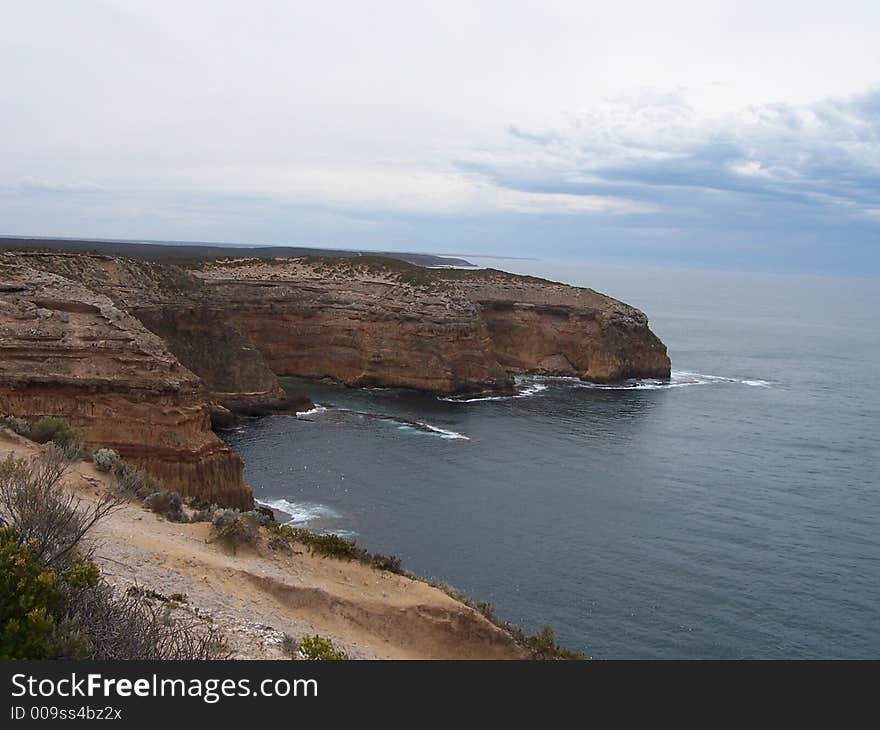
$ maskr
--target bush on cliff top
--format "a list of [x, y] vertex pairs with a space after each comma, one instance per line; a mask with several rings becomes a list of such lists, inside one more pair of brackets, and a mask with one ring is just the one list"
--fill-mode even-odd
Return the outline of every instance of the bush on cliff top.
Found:
[[35, 547], [29, 542], [21, 543], [18, 535], [12, 527], [0, 528], [0, 659], [45, 659], [54, 657], [57, 653], [53, 636], [54, 614], [63, 602], [63, 595], [57, 584], [56, 574], [41, 563], [34, 557]]
[[343, 660], [347, 658], [343, 651], [336, 648], [330, 639], [319, 635], [303, 637], [299, 642], [298, 647], [299, 654], [306, 660]]
[[368, 552], [355, 543], [335, 534], [316, 534], [306, 529], [277, 524], [269, 526], [272, 535], [269, 542], [269, 547], [276, 550], [290, 550], [290, 542], [296, 542], [305, 545], [311, 554], [345, 560], [357, 560], [362, 563], [367, 564], [377, 569], [399, 574], [403, 573], [400, 557]]
[[120, 459], [112, 469], [113, 478], [116, 489], [119, 494], [129, 499], [138, 499], [142, 500], [154, 493], [164, 491], [164, 486], [161, 481], [153, 477], [143, 469]]
[[238, 548], [244, 545], [252, 545], [257, 542], [259, 535], [259, 519], [252, 513], [240, 513], [229, 509], [216, 512], [212, 521], [212, 533], [211, 542], [217, 541], [223, 543], [232, 550], [233, 554], [237, 552]]
[[143, 501], [143, 507], [152, 511], [157, 514], [162, 516], [172, 522], [187, 522], [189, 521], [183, 507], [179, 494], [175, 491], [170, 491], [164, 490], [148, 495]]
[[92, 459], [94, 467], [99, 471], [104, 472], [109, 472], [120, 463], [120, 456], [115, 450], [108, 448], [101, 448], [94, 452]]
[[158, 610], [142, 594], [119, 594], [101, 577], [99, 567], [90, 560], [91, 548], [84, 539], [96, 522], [114, 509], [121, 501], [116, 494], [107, 494], [87, 507], [63, 489], [62, 480], [67, 466], [55, 448], [34, 463], [9, 458], [0, 463], [0, 659], [47, 659], [56, 658], [106, 660], [129, 659], [201, 659], [224, 658], [226, 652], [221, 633], [195, 618], [175, 619], [164, 609]]

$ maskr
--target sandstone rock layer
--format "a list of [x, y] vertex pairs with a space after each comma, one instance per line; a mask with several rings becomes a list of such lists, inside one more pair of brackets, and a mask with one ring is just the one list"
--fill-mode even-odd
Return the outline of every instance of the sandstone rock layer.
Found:
[[649, 330], [647, 317], [637, 309], [594, 291], [498, 271], [432, 270], [365, 257], [339, 261], [297, 259], [271, 262], [248, 260], [214, 264], [196, 273], [212, 291], [211, 300], [257, 347], [276, 374], [318, 378], [327, 377], [349, 385], [401, 386], [445, 394], [510, 389], [515, 373], [571, 376], [605, 384], [638, 377], [667, 378], [671, 368], [665, 345]]
[[251, 489], [243, 482], [241, 461], [210, 429], [210, 400], [202, 381], [170, 354], [163, 341], [108, 298], [71, 279], [47, 271], [36, 259], [4, 257], [0, 265], [0, 411], [35, 421], [44, 416], [64, 416], [88, 446], [114, 448], [126, 459], [142, 466], [184, 496], [246, 508], [252, 504]]

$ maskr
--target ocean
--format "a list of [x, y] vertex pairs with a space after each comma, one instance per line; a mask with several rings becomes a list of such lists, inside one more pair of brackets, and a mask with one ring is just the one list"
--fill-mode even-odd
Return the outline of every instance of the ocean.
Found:
[[258, 418], [223, 436], [245, 461], [245, 475], [259, 500], [287, 511], [296, 525], [346, 535], [372, 551], [396, 554], [413, 573], [449, 583], [495, 606], [498, 614], [530, 631], [549, 623], [561, 644], [596, 658], [880, 658], [880, 324], [880, 286], [873, 280], [614, 267], [546, 261], [476, 259], [476, 263], [590, 287], [643, 309], [671, 355], [673, 374], [670, 382], [642, 381], [604, 388], [566, 379], [522, 378], [515, 397], [453, 400], [396, 389], [357, 390], [317, 383], [286, 380], [285, 387], [307, 393], [320, 406], [307, 415]]

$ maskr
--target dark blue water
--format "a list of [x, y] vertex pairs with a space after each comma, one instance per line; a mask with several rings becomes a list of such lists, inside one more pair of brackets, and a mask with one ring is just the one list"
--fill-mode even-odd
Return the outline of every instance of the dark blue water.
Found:
[[523, 381], [523, 397], [462, 403], [396, 390], [359, 391], [316, 384], [299, 384], [328, 410], [305, 417], [273, 417], [256, 421], [226, 438], [245, 460], [247, 477], [259, 499], [286, 505], [301, 525], [351, 534], [372, 550], [398, 554], [413, 572], [446, 581], [495, 604], [500, 614], [529, 630], [551, 623], [562, 643], [598, 658], [880, 657], [880, 372], [880, 296], [877, 281], [618, 269], [506, 260], [501, 267], [593, 287], [643, 308], [671, 353], [674, 375], [670, 388], [649, 382], [629, 389], [588, 388], [569, 381]]

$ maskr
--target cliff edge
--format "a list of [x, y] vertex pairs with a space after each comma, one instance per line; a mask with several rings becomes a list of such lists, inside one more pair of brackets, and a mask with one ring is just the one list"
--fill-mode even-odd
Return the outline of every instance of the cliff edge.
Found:
[[595, 291], [494, 270], [428, 269], [382, 258], [362, 256], [348, 259], [307, 258], [266, 260], [244, 259], [211, 262], [192, 272], [210, 288], [214, 306], [254, 343], [276, 375], [328, 378], [350, 385], [407, 387], [444, 394], [510, 389], [513, 374], [567, 375], [605, 384], [639, 377], [668, 378], [671, 364], [665, 346], [648, 327], [648, 319], [641, 311]]

